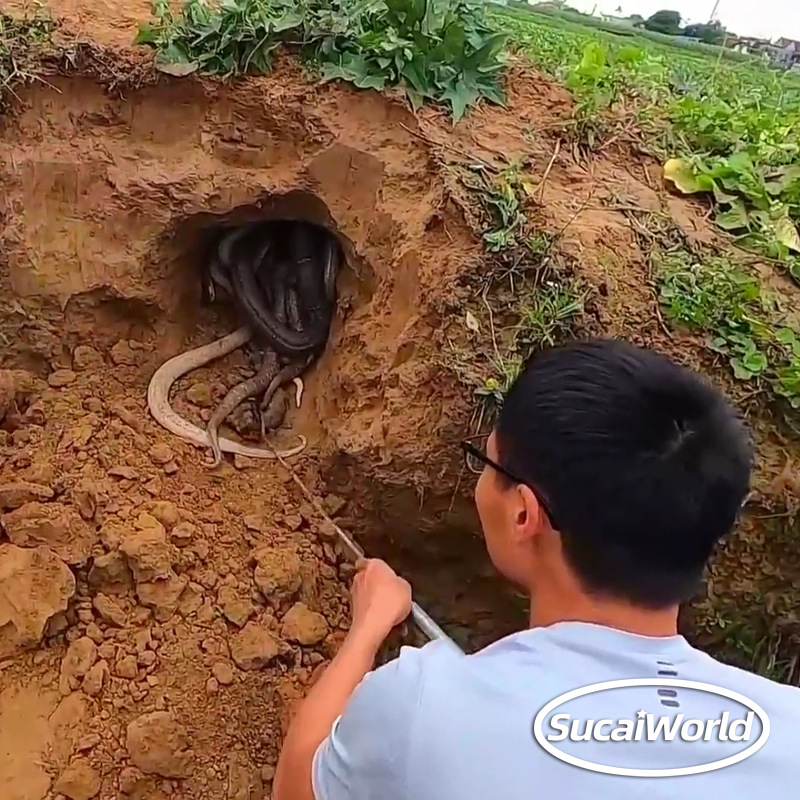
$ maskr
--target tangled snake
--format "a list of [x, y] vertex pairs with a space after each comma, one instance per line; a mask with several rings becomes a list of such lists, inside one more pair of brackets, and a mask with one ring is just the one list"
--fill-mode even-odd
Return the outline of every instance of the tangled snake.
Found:
[[[320, 229], [307, 223], [271, 223], [243, 225], [222, 237], [207, 267], [206, 293], [213, 300], [219, 287], [231, 297], [250, 324], [215, 342], [174, 357], [156, 370], [148, 390], [148, 405], [153, 416], [162, 426], [191, 443], [212, 448], [212, 467], [220, 463], [223, 451], [261, 458], [275, 458], [275, 451], [241, 444], [219, 436], [219, 427], [238, 405], [251, 397], [264, 393], [260, 406], [262, 437], [265, 433], [265, 414], [277, 390], [292, 380], [297, 386], [296, 400], [299, 407], [302, 390], [300, 375], [320, 353], [326, 343], [335, 303], [335, 284], [338, 267], [338, 250], [330, 234], [324, 232], [322, 265], [318, 264], [315, 235]], [[183, 419], [169, 406], [169, 390], [175, 380], [190, 371], [231, 352], [251, 339], [254, 334], [268, 343], [262, 364], [255, 375], [232, 388], [214, 412], [205, 432]], [[299, 453], [307, 444], [303, 436], [302, 445], [277, 452], [282, 458]], [[289, 224], [289, 237], [279, 240]], [[280, 357], [289, 363], [280, 366]]]
[[[149, 410], [158, 423], [181, 439], [201, 447], [211, 447], [210, 434], [181, 417], [172, 408], [169, 402], [170, 389], [178, 379], [189, 372], [230, 353], [251, 339], [253, 333], [245, 326], [213, 342], [180, 354], [167, 361], [157, 369], [149, 385], [147, 399]], [[301, 444], [282, 450], [264, 449], [220, 437], [218, 443], [221, 451], [256, 458], [276, 459], [279, 455], [284, 458], [296, 455], [306, 447], [306, 439], [300, 435]]]

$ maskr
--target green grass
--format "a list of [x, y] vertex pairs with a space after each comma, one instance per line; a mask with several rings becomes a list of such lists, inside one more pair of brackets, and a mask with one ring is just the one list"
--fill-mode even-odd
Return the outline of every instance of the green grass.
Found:
[[533, 228], [526, 212], [529, 201], [537, 189], [523, 164], [512, 163], [498, 171], [477, 164], [460, 171], [458, 177], [481, 209], [484, 222], [480, 232], [492, 265], [476, 282], [474, 294], [477, 299], [472, 310], [467, 310], [466, 323], [468, 328], [490, 342], [490, 348], [485, 354], [486, 368], [479, 373], [475, 393], [482, 401], [481, 418], [485, 419], [501, 406], [505, 395], [529, 356], [536, 350], [553, 345], [569, 337], [588, 300], [588, 291], [576, 280], [564, 275], [562, 270], [553, 268], [557, 253], [557, 236]]
[[710, 44], [685, 37], [671, 35], [636, 27], [624, 20], [607, 20], [578, 12], [568, 8], [548, 11], [511, 6], [495, 12], [500, 15], [504, 14], [522, 21], [533, 21], [578, 34], [604, 34], [609, 42], [633, 41], [641, 45], [657, 44], [666, 48], [682, 50], [693, 54], [716, 58], [720, 57], [731, 61], [752, 63], [759, 61], [757, 56]]
[[800, 408], [800, 331], [787, 298], [763, 288], [757, 277], [724, 258], [714, 255], [694, 257], [684, 250], [653, 253], [654, 272], [659, 285], [659, 298], [666, 318], [674, 324], [705, 335], [710, 348], [724, 358], [735, 378], [752, 387], [754, 393], [768, 389], [792, 409]]
[[40, 59], [43, 50], [50, 45], [55, 23], [47, 15], [37, 14], [18, 18], [0, 12], [0, 110], [4, 107], [13, 95], [15, 86], [23, 85], [38, 79]]

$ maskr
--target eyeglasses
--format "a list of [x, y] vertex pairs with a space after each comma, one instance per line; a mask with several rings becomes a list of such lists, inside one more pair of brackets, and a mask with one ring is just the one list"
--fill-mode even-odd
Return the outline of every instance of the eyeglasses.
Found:
[[549, 504], [538, 489], [531, 486], [529, 482], [521, 479], [486, 455], [486, 446], [490, 434], [485, 434], [464, 439], [461, 443], [461, 448], [465, 455], [466, 465], [469, 470], [475, 474], [480, 474], [487, 465], [513, 483], [525, 485], [533, 492], [553, 527], [558, 529], [555, 517]]

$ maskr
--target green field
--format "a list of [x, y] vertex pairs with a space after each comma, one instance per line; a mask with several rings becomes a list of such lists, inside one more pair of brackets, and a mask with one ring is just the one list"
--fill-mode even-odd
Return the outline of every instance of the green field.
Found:
[[713, 192], [717, 202], [717, 222], [743, 246], [752, 248], [784, 263], [791, 274], [800, 279], [800, 266], [796, 259], [800, 246], [796, 225], [800, 218], [800, 79], [795, 72], [779, 72], [750, 59], [740, 63], [722, 57], [722, 49], [716, 57], [635, 37], [622, 37], [552, 17], [508, 9], [493, 11], [494, 24], [511, 35], [515, 47], [546, 72], [567, 85], [579, 100], [578, 115], [585, 130], [600, 123], [604, 114], [622, 110], [626, 117], [622, 124], [634, 122], [656, 155], [683, 160], [670, 166], [677, 186], [684, 192]]

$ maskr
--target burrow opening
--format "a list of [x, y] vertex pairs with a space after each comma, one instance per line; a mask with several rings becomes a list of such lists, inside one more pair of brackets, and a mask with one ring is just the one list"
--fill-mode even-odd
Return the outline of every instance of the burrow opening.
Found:
[[[349, 453], [331, 446], [323, 430], [336, 422], [330, 418], [321, 420], [323, 431], [316, 441], [322, 487], [347, 501], [343, 527], [354, 534], [367, 553], [384, 559], [413, 583], [415, 597], [464, 650], [472, 651], [524, 626], [527, 615], [527, 600], [502, 582], [489, 561], [471, 496], [468, 478], [458, 468], [461, 462], [456, 458], [453, 471], [442, 478], [440, 484], [420, 490], [417, 481], [406, 480], [410, 466], [400, 462], [376, 479], [373, 471], [375, 453]], [[344, 256], [337, 281], [338, 307], [323, 355], [311, 367], [309, 373], [324, 373], [333, 368], [332, 357], [346, 330], [348, 314], [369, 304], [380, 285], [374, 269], [359, 255], [353, 242], [341, 231], [326, 204], [313, 193], [300, 189], [281, 194], [268, 194], [223, 213], [200, 212], [181, 220], [166, 231], [160, 242], [157, 262], [164, 271], [164, 285], [175, 293], [165, 299], [186, 321], [211, 314], [225, 321], [228, 328], [239, 323], [232, 308], [218, 305], [210, 310], [201, 304], [201, 265], [206, 263], [225, 232], [248, 223], [272, 220], [310, 222], [327, 230], [338, 240]], [[315, 429], [302, 414], [297, 421], [304, 435]], [[317, 385], [325, 385], [324, 376]]]
[[166, 305], [182, 314], [197, 309], [201, 283], [202, 266], [207, 264], [220, 240], [226, 233], [238, 227], [252, 223], [273, 221], [290, 222], [306, 222], [324, 229], [335, 238], [342, 250], [343, 256], [337, 278], [338, 295], [345, 305], [359, 306], [368, 302], [375, 292], [376, 276], [368, 262], [359, 256], [351, 240], [341, 232], [325, 202], [316, 195], [306, 190], [297, 189], [284, 193], [266, 193], [249, 203], [239, 205], [226, 212], [199, 212], [177, 220], [159, 238], [152, 256], [154, 270], [161, 275], [163, 288], [162, 297]]

